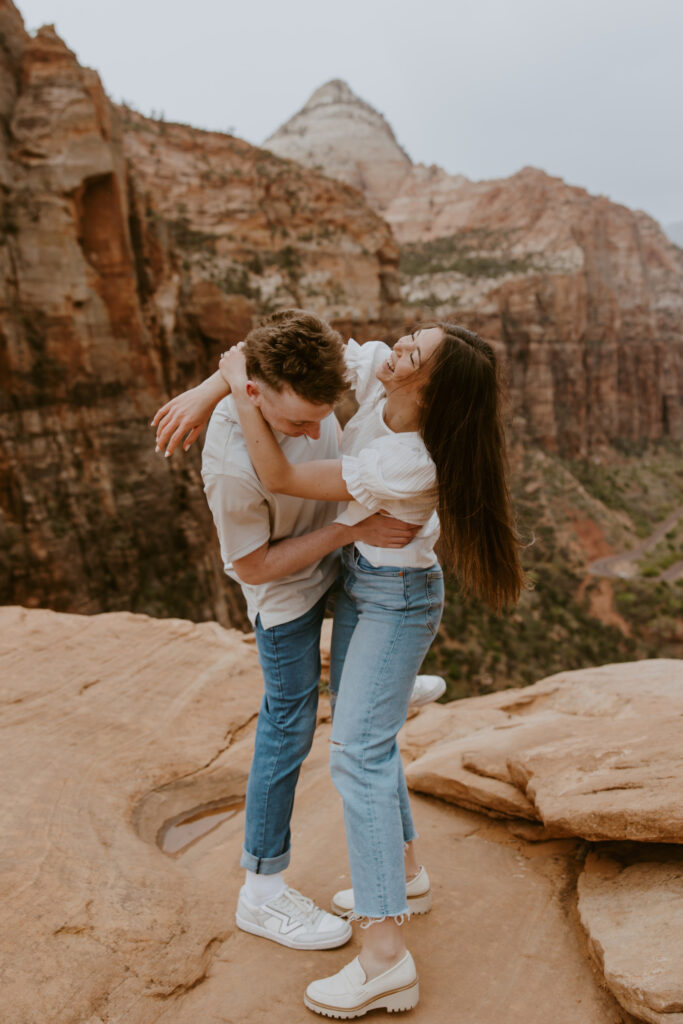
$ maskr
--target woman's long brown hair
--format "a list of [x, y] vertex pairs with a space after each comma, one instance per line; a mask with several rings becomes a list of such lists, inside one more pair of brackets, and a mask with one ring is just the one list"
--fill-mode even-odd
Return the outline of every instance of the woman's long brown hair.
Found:
[[436, 466], [438, 486], [438, 511], [441, 524], [441, 557], [444, 564], [455, 572], [464, 593], [479, 597], [497, 612], [517, 601], [526, 582], [519, 556], [519, 545], [507, 480], [507, 456], [501, 410], [501, 384], [499, 367], [493, 348], [476, 334], [458, 325], [440, 322], [428, 325], [440, 327], [444, 335], [443, 341], [430, 361], [430, 377], [422, 392], [419, 431]]

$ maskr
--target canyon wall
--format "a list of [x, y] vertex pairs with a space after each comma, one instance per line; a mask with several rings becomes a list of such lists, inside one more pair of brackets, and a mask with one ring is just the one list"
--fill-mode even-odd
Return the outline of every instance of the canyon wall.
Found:
[[[335, 131], [348, 150], [348, 122], [339, 135], [338, 106], [350, 111], [369, 166], [348, 170], [349, 184], [232, 137], [154, 120], [109, 102], [95, 73], [83, 67], [49, 26], [30, 38], [10, 0], [0, 0], [0, 261], [0, 602], [84, 612], [124, 609], [244, 625], [240, 592], [224, 575], [201, 485], [199, 447], [166, 462], [153, 454], [149, 419], [164, 399], [200, 380], [226, 346], [243, 336], [261, 314], [292, 304], [313, 308], [358, 340], [395, 335], [409, 321], [434, 314], [455, 317], [481, 330], [507, 353], [514, 407], [517, 496], [525, 539], [537, 538], [524, 557], [549, 575], [520, 612], [535, 627], [527, 634], [539, 660], [549, 657], [537, 637], [549, 635], [548, 617], [561, 600], [573, 610], [551, 635], [560, 668], [575, 653], [577, 627], [587, 637], [595, 619], [573, 616], [577, 578], [568, 576], [557, 593], [548, 582], [561, 564], [578, 574], [587, 561], [573, 520], [588, 518], [606, 534], [604, 555], [625, 548], [634, 534], [628, 515], [635, 489], [626, 471], [606, 490], [601, 470], [590, 500], [554, 453], [599, 457], [604, 442], [680, 437], [681, 252], [664, 240], [652, 220], [529, 169], [503, 182], [474, 183], [410, 163], [385, 120], [338, 82], [317, 91], [315, 122], [334, 155]], [[484, 619], [469, 661], [451, 647], [461, 626], [445, 624], [439, 671], [459, 663], [468, 687], [474, 674], [524, 682], [518, 631], [501, 641], [497, 667], [486, 662], [498, 626]], [[649, 653], [633, 640], [602, 631], [597, 648], [584, 649], [579, 663]], [[311, 150], [304, 116], [286, 136]], [[653, 521], [666, 515], [667, 495], [651, 500]], [[669, 591], [662, 635], [672, 635]]]
[[259, 313], [295, 303], [318, 309], [361, 338], [389, 329], [399, 316], [398, 251], [390, 231], [356, 191], [230, 137], [152, 121], [109, 103], [96, 72], [83, 68], [50, 26], [30, 38], [13, 3], [1, 0], [0, 11], [0, 173], [2, 209], [0, 221], [0, 601], [88, 613], [122, 608], [237, 624], [246, 622], [238, 588], [224, 577], [211, 517], [202, 494], [199, 449], [167, 462], [154, 455], [150, 418], [163, 400], [201, 379], [225, 347], [245, 334]]
[[[317, 90], [305, 106], [264, 144], [275, 152], [322, 168], [327, 174], [358, 186], [391, 226], [401, 247], [402, 293], [407, 323], [434, 317], [459, 321], [483, 333], [507, 355], [513, 406], [526, 439], [567, 456], [584, 455], [618, 439], [634, 442], [683, 437], [683, 254], [652, 219], [529, 167], [504, 180], [473, 182], [434, 166], [412, 165], [382, 116], [353, 94], [346, 84], [335, 80]], [[368, 177], [367, 162], [375, 168]]]

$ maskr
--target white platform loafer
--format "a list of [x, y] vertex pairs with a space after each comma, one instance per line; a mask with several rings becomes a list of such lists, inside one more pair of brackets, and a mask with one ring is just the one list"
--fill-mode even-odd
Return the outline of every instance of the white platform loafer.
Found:
[[236, 915], [236, 924], [242, 930], [274, 941], [293, 949], [310, 950], [336, 948], [346, 943], [352, 935], [351, 925], [346, 921], [321, 909], [311, 900], [290, 887], [286, 887], [278, 896], [259, 906], [251, 905], [246, 898], [243, 887], [240, 891]]
[[[421, 865], [419, 872], [406, 883], [406, 889], [408, 908], [410, 914], [418, 915], [427, 913], [432, 908], [432, 896], [430, 882], [426, 869]], [[344, 915], [348, 914], [354, 910], [354, 896], [353, 889], [346, 889], [335, 893], [331, 902], [331, 908], [335, 914]]]
[[304, 1003], [310, 1009], [324, 1016], [342, 1019], [354, 1019], [376, 1009], [385, 1009], [389, 1012], [409, 1010], [415, 1007], [419, 1000], [419, 985], [417, 971], [410, 952], [406, 952], [402, 959], [386, 971], [367, 981], [365, 972], [357, 957], [336, 974], [313, 982], [307, 987], [304, 997]]

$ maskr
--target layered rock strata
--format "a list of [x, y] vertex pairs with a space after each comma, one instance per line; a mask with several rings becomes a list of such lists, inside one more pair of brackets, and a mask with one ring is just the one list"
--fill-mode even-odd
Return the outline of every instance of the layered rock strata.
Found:
[[[408, 317], [453, 319], [479, 330], [507, 354], [513, 405], [528, 438], [551, 450], [575, 457], [613, 441], [682, 437], [683, 377], [683, 253], [649, 217], [588, 193], [530, 167], [507, 179], [473, 182], [435, 166], [409, 165], [386, 122], [343, 83], [331, 82], [317, 91], [303, 108], [264, 144], [278, 153], [324, 169], [328, 174], [356, 185], [386, 218], [402, 248], [402, 294]], [[365, 153], [375, 155], [374, 177], [365, 176]]]
[[174, 610], [227, 620], [242, 613], [233, 596], [222, 585], [210, 518], [201, 494], [197, 456], [171, 467], [154, 457], [149, 421], [152, 413], [199, 355], [190, 339], [176, 336], [175, 348], [155, 326], [152, 306], [147, 309], [144, 297], [174, 280], [173, 261], [158, 232], [147, 235], [144, 243], [155, 256], [153, 270], [141, 271], [134, 239], [138, 225], [123, 151], [120, 119], [104, 95], [97, 74], [82, 68], [50, 27], [29, 38], [12, 3], [2, 4], [0, 25], [6, 44], [0, 55], [3, 80], [0, 143], [4, 232], [0, 246], [3, 269], [0, 299], [0, 473], [0, 602], [18, 600], [27, 605], [45, 604], [87, 612], [120, 607]]
[[680, 1024], [683, 1020], [683, 984], [681, 979], [679, 938], [683, 933], [683, 821], [680, 805], [683, 766], [680, 739], [683, 716], [683, 662], [663, 659], [562, 673], [520, 690], [457, 702], [444, 709], [429, 708], [407, 724], [403, 750], [414, 759], [405, 772], [410, 788], [509, 823], [511, 833], [523, 840], [545, 844], [560, 837], [583, 837], [593, 845], [578, 881], [578, 910], [594, 959], [604, 973], [606, 983], [626, 1011], [651, 1024]]
[[[518, 817], [542, 824], [545, 834], [580, 836], [591, 841], [626, 839], [641, 841], [683, 843], [683, 820], [678, 793], [683, 782], [683, 752], [679, 741], [683, 715], [683, 661], [659, 659], [560, 673], [520, 691], [507, 691], [453, 704], [444, 711], [452, 723], [446, 740], [433, 745], [410, 765], [407, 774], [410, 787], [495, 816]], [[472, 725], [471, 716], [475, 708], [487, 725]]]
[[398, 304], [397, 250], [389, 229], [354, 190], [232, 138], [149, 120], [110, 104], [95, 73], [82, 67], [50, 26], [29, 37], [16, 8], [7, 0], [0, 5], [0, 177], [2, 208], [0, 228], [0, 601], [89, 613], [123, 608], [245, 624], [244, 608], [237, 588], [224, 577], [211, 518], [202, 493], [199, 450], [166, 463], [154, 455], [149, 419], [165, 399], [201, 379], [220, 351], [247, 333], [259, 313], [295, 303], [319, 310], [362, 338], [382, 331], [396, 319]]
[[385, 214], [403, 245], [404, 301], [420, 312], [468, 323], [502, 348], [507, 357], [512, 400], [517, 414], [525, 420], [527, 436], [547, 449], [574, 457], [618, 440], [652, 440], [683, 436], [683, 253], [669, 241], [652, 218], [576, 188], [531, 167], [499, 181], [443, 183], [443, 172], [416, 172], [416, 177]]
[[590, 948], [605, 974], [606, 982], [624, 1007], [639, 1019], [655, 1024], [679, 1024], [683, 1019], [683, 983], [681, 979], [680, 956], [681, 915], [679, 909], [683, 884], [683, 847], [651, 847], [642, 852], [624, 844], [614, 844], [605, 850], [589, 854], [578, 882], [578, 906], [581, 920], [589, 938]]
[[361, 191], [373, 207], [383, 211], [412, 172], [412, 161], [399, 144], [390, 125], [378, 111], [355, 95], [344, 81], [337, 79], [324, 84], [314, 92], [303, 108], [266, 140], [264, 147], [272, 152], [305, 165], [319, 168], [334, 178], [348, 183]]
[[[152, 120], [123, 108], [124, 152], [138, 189], [149, 198], [173, 240], [184, 272], [182, 288], [187, 292], [188, 314], [201, 328], [203, 337], [214, 341], [233, 340], [223, 332], [234, 326], [234, 309], [227, 306], [222, 317], [218, 304], [241, 302], [254, 313], [295, 305], [319, 312], [342, 330], [352, 331], [362, 339], [382, 333], [401, 320], [397, 248], [387, 224], [350, 188], [230, 136]], [[213, 319], [224, 326], [209, 332], [210, 304], [214, 303]]]

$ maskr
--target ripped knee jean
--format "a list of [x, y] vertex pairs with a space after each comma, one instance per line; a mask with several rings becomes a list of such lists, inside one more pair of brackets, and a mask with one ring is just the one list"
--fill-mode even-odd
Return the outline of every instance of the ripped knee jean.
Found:
[[337, 600], [331, 656], [331, 688], [334, 710], [330, 752], [331, 778], [342, 797], [354, 899], [354, 917], [381, 919], [408, 915], [404, 861], [404, 844], [416, 838], [401, 759], [396, 736], [406, 718], [414, 680], [437, 629], [443, 605], [443, 579], [439, 565], [424, 569], [371, 566], [354, 548], [344, 550], [343, 589]]

